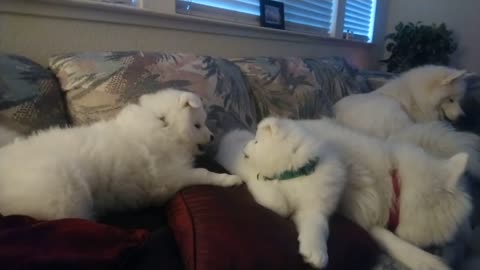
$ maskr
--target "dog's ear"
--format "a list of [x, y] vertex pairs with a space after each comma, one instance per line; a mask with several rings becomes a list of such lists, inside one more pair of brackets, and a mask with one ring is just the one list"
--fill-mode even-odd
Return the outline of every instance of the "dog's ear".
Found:
[[456, 187], [461, 177], [465, 172], [467, 165], [469, 157], [470, 156], [466, 153], [459, 153], [451, 157], [447, 162], [447, 167], [449, 172], [449, 176], [447, 184], [447, 188], [452, 189]]
[[466, 70], [453, 70], [442, 80], [441, 84], [443, 85], [447, 85], [450, 84], [456, 80], [461, 79], [462, 79], [467, 72]]
[[270, 117], [263, 120], [262, 120], [258, 127], [258, 129], [268, 133], [271, 135], [277, 134], [279, 130], [280, 124], [280, 120], [276, 118], [272, 117]]
[[200, 98], [196, 95], [192, 93], [187, 92], [180, 94], [179, 103], [182, 108], [184, 108], [189, 107], [197, 109], [202, 107], [202, 102]]

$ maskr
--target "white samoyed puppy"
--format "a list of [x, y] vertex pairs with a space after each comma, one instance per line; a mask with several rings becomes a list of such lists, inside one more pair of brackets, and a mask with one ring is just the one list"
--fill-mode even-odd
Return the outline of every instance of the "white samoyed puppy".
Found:
[[422, 122], [428, 122], [447, 119], [454, 121], [464, 114], [460, 106], [460, 101], [464, 97], [466, 84], [463, 78], [467, 71], [440, 66], [429, 65], [412, 69], [391, 80], [381, 87], [371, 93], [351, 95], [343, 98], [335, 104], [334, 109], [336, 120], [353, 128], [364, 131], [369, 134], [384, 138], [413, 123]]
[[18, 139], [0, 149], [0, 211], [3, 215], [18, 214], [27, 215], [40, 219], [79, 218], [92, 219], [97, 215], [109, 210], [136, 208], [150, 204], [157, 205], [163, 203], [183, 187], [199, 184], [210, 184], [224, 186], [229, 186], [242, 183], [238, 176], [212, 173], [206, 170], [193, 168], [193, 159], [203, 145], [212, 140], [213, 136], [205, 125], [206, 115], [199, 97], [191, 93], [170, 89], [140, 97], [138, 104], [127, 105], [114, 119], [98, 122], [91, 125], [64, 129], [56, 128], [40, 132], [29, 137]]
[[[464, 114], [459, 104], [464, 96], [466, 87], [464, 79], [466, 71], [440, 66], [429, 65], [412, 69], [402, 74], [398, 77], [388, 82], [378, 89], [370, 93], [351, 95], [343, 98], [335, 104], [334, 109], [336, 120], [347, 126], [381, 138], [400, 139], [404, 142], [410, 142], [422, 147], [433, 154], [443, 154], [438, 157], [449, 157], [460, 152], [467, 152], [470, 156], [468, 167], [468, 171], [476, 176], [480, 176], [480, 157], [478, 151], [480, 140], [478, 136], [464, 132], [457, 132], [446, 123], [440, 123], [441, 119], [454, 121]], [[426, 124], [435, 120], [435, 124]], [[414, 127], [410, 128], [414, 123], [418, 123]]]
[[442, 159], [435, 157], [416, 146], [399, 142], [389, 143], [381, 139], [369, 136], [340, 125], [329, 119], [303, 120], [295, 122], [313, 134], [320, 140], [334, 143], [346, 162], [355, 165], [349, 173], [349, 179], [339, 206], [340, 212], [367, 230], [388, 254], [413, 270], [445, 270], [450, 268], [441, 259], [418, 248], [444, 244], [452, 239], [470, 214], [472, 206], [470, 198], [464, 188], [463, 178], [469, 155], [465, 153], [457, 154], [448, 159]]
[[215, 159], [228, 170], [242, 177], [246, 182], [251, 193], [258, 203], [284, 217], [291, 217], [297, 228], [299, 244], [299, 252], [304, 258], [306, 262], [317, 268], [325, 267], [328, 262], [327, 248], [326, 244], [329, 232], [328, 219], [336, 208], [346, 181], [346, 169], [339, 157], [335, 148], [321, 140], [315, 139], [306, 132], [295, 125], [272, 118], [267, 118], [259, 123], [256, 136], [247, 131], [233, 131], [225, 135], [222, 139]]

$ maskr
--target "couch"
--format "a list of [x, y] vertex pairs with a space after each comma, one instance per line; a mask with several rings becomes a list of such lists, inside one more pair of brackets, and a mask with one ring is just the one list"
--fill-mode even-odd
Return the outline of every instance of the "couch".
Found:
[[[74, 53], [51, 56], [49, 67], [44, 67], [25, 57], [14, 55], [0, 55], [0, 123], [26, 135], [53, 126], [83, 125], [113, 117], [127, 103], [134, 102], [143, 94], [169, 87], [192, 91], [202, 97], [208, 111], [207, 124], [218, 138], [231, 129], [238, 128], [253, 130], [261, 118], [272, 115], [294, 118], [316, 118], [332, 115], [332, 105], [345, 95], [372, 91], [393, 75], [356, 70], [340, 57], [314, 58], [287, 57], [283, 58], [262, 57], [229, 59], [191, 54], [132, 51]], [[151, 208], [107, 214], [98, 218], [96, 222], [74, 219], [43, 221], [24, 216], [0, 216], [0, 264], [3, 269], [206, 269], [309, 269], [298, 253], [295, 227], [291, 222], [256, 204], [244, 186], [232, 188], [223, 188], [208, 186], [193, 186], [180, 191], [162, 208]], [[328, 244], [330, 260], [328, 269], [371, 269], [376, 265], [377, 269], [404, 269], [385, 255], [381, 255], [378, 247], [365, 231], [340, 215], [331, 219], [331, 234]], [[197, 160], [197, 165], [215, 171], [224, 171], [212, 158], [216, 150], [215, 142], [205, 155]]]

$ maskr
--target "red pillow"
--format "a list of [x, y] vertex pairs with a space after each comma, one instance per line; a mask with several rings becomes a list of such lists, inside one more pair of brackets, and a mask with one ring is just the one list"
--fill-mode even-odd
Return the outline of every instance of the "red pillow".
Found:
[[[308, 269], [298, 252], [297, 232], [293, 223], [262, 207], [255, 202], [245, 186], [233, 188], [224, 188], [209, 186], [195, 186], [181, 191], [172, 199], [167, 208], [169, 226], [173, 230], [186, 270], [217, 270], [292, 269]], [[373, 266], [379, 253], [377, 246], [364, 230], [344, 218], [338, 216], [331, 219], [331, 233], [328, 244], [330, 261], [327, 269], [357, 270], [369, 269]]]

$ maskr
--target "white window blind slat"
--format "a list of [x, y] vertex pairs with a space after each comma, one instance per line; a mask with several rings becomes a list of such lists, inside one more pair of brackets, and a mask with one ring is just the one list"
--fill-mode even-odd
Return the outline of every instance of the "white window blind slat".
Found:
[[285, 2], [285, 7], [287, 10], [286, 14], [291, 13], [292, 13], [296, 14], [300, 16], [304, 15], [307, 16], [319, 16], [325, 18], [329, 20], [331, 19], [332, 9], [330, 8], [323, 8], [321, 9], [313, 7], [313, 8], [306, 6], [292, 4], [287, 2], [286, 4]]
[[333, 4], [332, 0], [283, 0], [285, 7], [285, 17], [286, 21], [296, 22], [295, 23], [307, 25], [323, 29], [330, 31], [332, 17], [333, 15]]
[[369, 32], [362, 27], [356, 26], [353, 24], [347, 23], [345, 24], [351, 32], [352, 30], [354, 34], [359, 35], [365, 36], [368, 37]]
[[299, 1], [292, 0], [288, 0], [291, 2], [300, 2], [307, 3], [314, 6], [319, 8], [323, 8], [332, 9], [333, 5], [333, 1], [331, 0], [297, 0]]
[[346, 13], [349, 14], [354, 14], [360, 17], [365, 18], [369, 18], [371, 14], [371, 12], [365, 12], [361, 10], [356, 9], [355, 7], [350, 6], [346, 6]]
[[369, 16], [366, 16], [356, 13], [357, 12], [346, 10], [350, 13], [349, 14], [348, 18], [351, 20], [355, 19], [355, 21], [357, 21], [361, 22], [365, 24], [369, 24], [370, 22]]
[[188, 4], [189, 3], [203, 5], [221, 9], [234, 11], [244, 13], [255, 15], [259, 15], [259, 6], [258, 1], [252, 0], [179, 0]]
[[372, 39], [374, 19], [375, 17], [376, 0], [346, 0], [344, 21], [343, 28], [343, 32], [353, 32], [354, 38], [370, 42]]
[[370, 13], [372, 8], [372, 1], [370, 0], [347, 0], [346, 5], [358, 9], [356, 10], [362, 11], [368, 13]]

